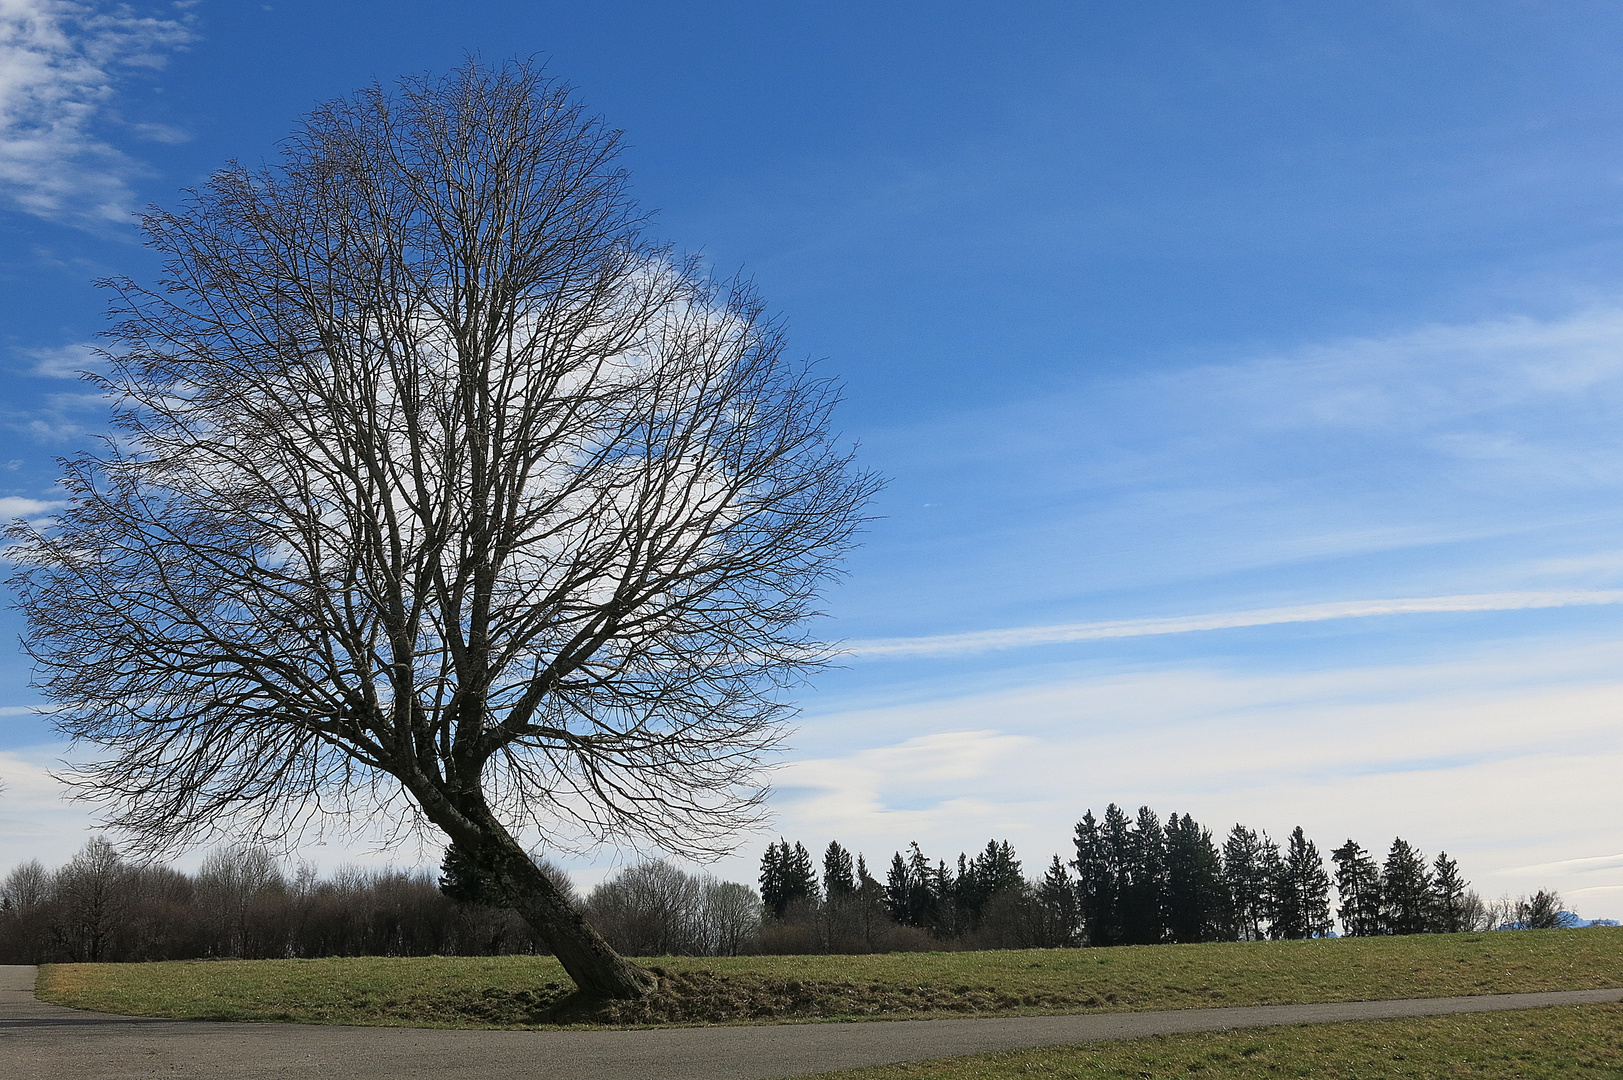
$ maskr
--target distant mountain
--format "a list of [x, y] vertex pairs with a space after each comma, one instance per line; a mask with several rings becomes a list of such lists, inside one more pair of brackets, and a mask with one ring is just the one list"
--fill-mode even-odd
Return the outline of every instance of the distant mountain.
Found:
[[[1578, 928], [1616, 926], [1621, 924], [1616, 920], [1606, 919], [1586, 920], [1572, 912], [1563, 910], [1557, 913], [1557, 918], [1562, 928]], [[1510, 922], [1497, 927], [1498, 930], [1514, 930], [1525, 929], [1520, 923]]]
[[1565, 928], [1581, 928], [1597, 926], [1616, 926], [1620, 924], [1616, 921], [1608, 919], [1586, 920], [1573, 912], [1563, 910], [1557, 913], [1557, 917], [1560, 921], [1560, 925]]

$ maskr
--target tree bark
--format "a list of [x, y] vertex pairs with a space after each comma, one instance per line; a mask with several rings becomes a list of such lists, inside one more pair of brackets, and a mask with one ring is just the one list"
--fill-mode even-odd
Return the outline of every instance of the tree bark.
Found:
[[569, 899], [530, 857], [500, 822], [487, 814], [470, 815], [480, 835], [468, 846], [495, 877], [509, 904], [542, 936], [572, 980], [587, 997], [633, 999], [644, 996], [658, 984], [654, 975], [617, 953]]

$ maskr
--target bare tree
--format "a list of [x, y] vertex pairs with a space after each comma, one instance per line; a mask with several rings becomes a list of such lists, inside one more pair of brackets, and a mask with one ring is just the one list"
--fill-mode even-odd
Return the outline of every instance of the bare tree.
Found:
[[718, 880], [708, 875], [692, 875], [663, 860], [652, 860], [625, 869], [593, 888], [584, 905], [592, 922], [614, 945], [634, 955], [737, 955], [754, 943], [762, 921], [761, 898], [747, 886]]
[[203, 859], [196, 877], [196, 883], [218, 928], [217, 937], [224, 946], [223, 955], [248, 956], [253, 954], [250, 942], [252, 918], [251, 913], [256, 901], [266, 894], [279, 894], [287, 892], [286, 877], [268, 849], [262, 845], [241, 844], [217, 849]]
[[757, 892], [745, 885], [706, 878], [700, 916], [702, 936], [706, 951], [711, 955], [736, 956], [750, 948], [758, 936], [762, 920], [762, 905]]
[[470, 63], [449, 77], [370, 89], [318, 109], [297, 129], [274, 168], [225, 167], [177, 211], [144, 215], [148, 244], [168, 258], [158, 286], [117, 280], [109, 376], [125, 435], [67, 463], [70, 504], [47, 530], [17, 525], [14, 581], [41, 683], [64, 733], [107, 752], [82, 768], [85, 795], [106, 800], [136, 852], [201, 841], [223, 822], [282, 838], [332, 813], [435, 826], [488, 869], [586, 993], [636, 997], [653, 977], [616, 955], [536, 866], [513, 834], [533, 828], [551, 845], [644, 838], [677, 855], [717, 852], [759, 815], [759, 768], [789, 713], [780, 691], [830, 655], [804, 627], [875, 486], [827, 434], [836, 388], [785, 356], [779, 330], [745, 288], [721, 286], [648, 240], [615, 161], [617, 135], [584, 114], [565, 89], [521, 63], [493, 70]]
[[705, 881], [663, 860], [652, 860], [623, 870], [591, 891], [585, 904], [589, 916], [611, 942], [633, 955], [652, 956], [690, 954], [705, 951], [701, 930], [701, 913], [705, 898]]
[[0, 883], [0, 964], [34, 964], [43, 960], [51, 939], [50, 920], [56, 874], [46, 869], [37, 859], [14, 867]]
[[1554, 929], [1567, 925], [1562, 906], [1563, 902], [1558, 892], [1539, 890], [1531, 897], [1522, 897], [1516, 902], [1514, 912], [1514, 924], [1517, 929]]
[[24, 910], [39, 907], [48, 900], [51, 889], [51, 875], [37, 859], [20, 864], [12, 869], [0, 885], [0, 910]]
[[1478, 921], [1471, 929], [1480, 931], [1513, 929], [1517, 914], [1518, 901], [1513, 901], [1508, 895], [1502, 895], [1499, 899], [1484, 904]]
[[54, 887], [61, 906], [60, 918], [55, 932], [74, 960], [94, 962], [101, 960], [125, 912], [127, 897], [122, 887], [129, 871], [118, 852], [103, 836], [90, 839], [76, 856], [57, 874]]

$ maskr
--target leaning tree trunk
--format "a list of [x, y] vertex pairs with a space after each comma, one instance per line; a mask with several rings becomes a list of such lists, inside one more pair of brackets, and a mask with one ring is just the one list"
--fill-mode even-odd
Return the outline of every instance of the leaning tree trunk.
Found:
[[467, 843], [472, 854], [494, 876], [509, 903], [546, 942], [570, 977], [586, 996], [602, 998], [633, 999], [646, 995], [658, 982], [652, 974], [618, 954], [550, 878], [536, 864], [499, 821], [486, 813], [475, 817], [479, 833], [476, 843]]

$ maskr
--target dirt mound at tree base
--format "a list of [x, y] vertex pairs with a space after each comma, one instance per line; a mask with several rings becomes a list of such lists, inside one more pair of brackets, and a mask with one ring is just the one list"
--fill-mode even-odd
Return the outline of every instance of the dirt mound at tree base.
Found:
[[469, 1021], [501, 1025], [546, 1024], [697, 1024], [835, 1017], [997, 1012], [1034, 1008], [1056, 1010], [1099, 1008], [1110, 1002], [1095, 995], [1040, 993], [1015, 995], [991, 987], [970, 985], [940, 986], [731, 975], [702, 971], [670, 972], [658, 967], [650, 968], [660, 979], [656, 991], [634, 1001], [584, 1000], [564, 984], [551, 983], [534, 990], [487, 990], [475, 998], [462, 999], [457, 1010]]

